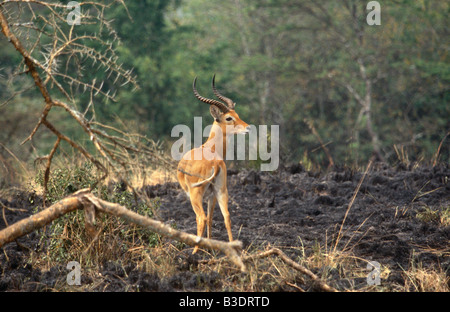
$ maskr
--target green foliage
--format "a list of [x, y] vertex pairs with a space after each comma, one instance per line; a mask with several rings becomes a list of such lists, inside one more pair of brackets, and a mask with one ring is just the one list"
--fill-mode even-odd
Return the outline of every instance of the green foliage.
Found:
[[[90, 245], [92, 238], [88, 237], [85, 230], [84, 212], [77, 210], [54, 221], [47, 230], [41, 233], [41, 241], [47, 243], [47, 256], [50, 261], [64, 262], [88, 256], [84, 261], [105, 261], [120, 258], [130, 248], [138, 243], [153, 247], [159, 245], [159, 235], [137, 226], [127, 224], [123, 221], [116, 218], [102, 214], [97, 216], [97, 230], [101, 230], [99, 239], [106, 246], [101, 253], [85, 253], [86, 247]], [[55, 203], [70, 194], [84, 188], [93, 187], [98, 182], [94, 166], [90, 163], [86, 162], [79, 167], [71, 166], [55, 169], [51, 172], [48, 184], [47, 199], [50, 203]], [[158, 198], [150, 202], [141, 200], [136, 201], [132, 192], [124, 189], [120, 183], [115, 183], [111, 189], [104, 185], [94, 187], [92, 192], [104, 200], [119, 204], [144, 216], [153, 217], [155, 211], [159, 206]], [[39, 172], [35, 180], [38, 185], [43, 186], [44, 181], [43, 172]], [[95, 259], [88, 257], [96, 257]]]
[[[448, 117], [450, 113], [449, 96], [450, 74], [446, 20], [450, 9], [448, 2], [403, 0], [381, 4], [381, 26], [369, 26], [366, 22], [366, 2], [351, 0], [342, 3], [334, 1], [262, 1], [256, 0], [227, 2], [218, 0], [154, 1], [127, 1], [127, 11], [121, 6], [114, 6], [105, 13], [120, 40], [114, 45], [123, 68], [134, 68], [140, 86], [136, 91], [126, 84], [117, 91], [106, 78], [104, 88], [117, 92], [117, 102], [98, 103], [95, 107], [99, 122], [114, 124], [117, 116], [136, 130], [157, 140], [169, 140], [172, 127], [177, 124], [193, 126], [193, 116], [204, 116], [204, 127], [212, 121], [207, 106], [195, 100], [191, 88], [193, 78], [197, 75], [200, 94], [213, 97], [210, 87], [212, 74], [216, 73], [218, 89], [237, 102], [239, 115], [251, 124], [280, 124], [281, 144], [290, 147], [288, 160], [298, 162], [307, 153], [309, 160], [326, 167], [327, 161], [303, 119], [314, 120], [318, 133], [332, 154], [335, 163], [365, 163], [374, 150], [371, 135], [367, 128], [367, 117], [349, 86], [364, 99], [367, 90], [358, 62], [363, 62], [371, 87], [371, 117], [374, 131], [379, 138], [381, 151], [387, 160], [394, 163], [398, 160], [392, 146], [403, 146], [408, 149], [410, 160], [431, 159], [450, 126]], [[21, 60], [6, 42], [0, 47], [1, 75], [6, 78], [9, 70]], [[81, 130], [62, 118], [59, 125], [74, 139]], [[1, 98], [10, 96], [13, 88], [0, 78]], [[450, 159], [449, 145], [444, 143], [439, 155], [442, 162]], [[85, 73], [100, 81], [107, 75], [101, 70], [92, 70]], [[81, 110], [87, 106], [89, 95], [79, 91], [79, 103]], [[14, 111], [0, 107], [0, 116], [12, 121]], [[17, 129], [10, 123], [6, 123], [4, 133], [16, 133]], [[25, 137], [31, 130], [24, 128], [20, 137]], [[23, 93], [26, 102], [32, 97], [32, 93]], [[14, 101], [14, 105], [25, 101], [18, 97]], [[89, 25], [82, 29], [89, 34]], [[51, 146], [52, 142], [45, 142], [44, 147]]]
[[433, 222], [441, 225], [445, 227], [446, 226], [450, 225], [450, 206], [444, 207], [440, 207], [442, 208], [436, 210], [430, 207], [426, 206], [418, 212], [417, 211], [416, 218], [424, 222]]
[[[70, 166], [53, 170], [49, 176], [49, 180], [47, 186], [46, 198], [50, 203], [54, 203], [79, 190], [85, 188], [90, 188], [96, 184], [97, 179], [93, 173], [94, 164], [86, 162], [81, 166]], [[44, 170], [39, 170], [35, 178], [35, 182], [42, 187], [44, 187]]]
[[[190, 88], [193, 77], [198, 75], [200, 92], [206, 96], [212, 96], [208, 87], [213, 73], [217, 73], [219, 89], [236, 100], [240, 117], [253, 124], [280, 124], [282, 145], [293, 147], [289, 152], [291, 161], [299, 161], [307, 151], [310, 161], [326, 165], [326, 158], [320, 151], [312, 153], [320, 145], [303, 122], [304, 117], [314, 121], [323, 140], [331, 143], [328, 147], [336, 163], [364, 163], [371, 156], [373, 148], [365, 114], [360, 116], [361, 106], [344, 85], [349, 85], [363, 97], [366, 91], [357, 60], [361, 59], [365, 64], [367, 74], [372, 81], [372, 121], [374, 130], [379, 136], [382, 152], [389, 161], [396, 162], [393, 144], [410, 146], [411, 159], [430, 159], [449, 127], [448, 120], [442, 117], [450, 115], [448, 101], [449, 61], [442, 52], [445, 35], [445, 13], [449, 5], [435, 3], [426, 5], [382, 4], [382, 26], [368, 26], [365, 21], [366, 13], [364, 3], [350, 1], [350, 7], [330, 1], [319, 4], [303, 1], [238, 1], [231, 3], [215, 0], [197, 0], [164, 6], [165, 18], [158, 23], [140, 20], [138, 24], [150, 27], [155, 37], [162, 36], [167, 40], [158, 40], [151, 50], [130, 45], [121, 48], [134, 51], [127, 54], [133, 56], [131, 64], [139, 71], [145, 95], [120, 92], [130, 102], [138, 103], [139, 107], [149, 113], [141, 115], [143, 124], [149, 124], [151, 136], [167, 138], [173, 125], [180, 123], [191, 126], [193, 116], [206, 116], [205, 126], [210, 120], [208, 110], [193, 98]], [[442, 160], [449, 159], [449, 149], [441, 149]], [[352, 21], [353, 7], [357, 18]]]

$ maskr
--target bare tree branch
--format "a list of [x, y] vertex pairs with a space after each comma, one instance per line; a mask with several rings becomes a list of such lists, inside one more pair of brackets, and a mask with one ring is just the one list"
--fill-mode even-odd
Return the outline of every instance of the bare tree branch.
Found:
[[36, 69], [36, 62], [33, 58], [23, 46], [16, 36], [11, 32], [8, 22], [5, 16], [2, 11], [4, 9], [0, 6], [0, 23], [1, 31], [5, 36], [14, 46], [18, 52], [22, 55], [31, 75], [33, 78], [36, 85], [39, 89], [43, 97], [46, 104], [43, 111], [40, 119], [30, 135], [22, 144], [29, 140], [31, 140], [33, 135], [35, 134], [42, 122], [47, 116], [53, 104], [52, 100], [48, 91], [41, 79], [39, 74]]
[[334, 287], [330, 286], [323, 281], [316, 275], [310, 270], [289, 258], [284, 252], [277, 248], [273, 248], [269, 250], [255, 255], [251, 255], [244, 258], [244, 261], [247, 261], [255, 259], [259, 259], [267, 257], [274, 255], [280, 257], [280, 259], [288, 265], [301, 273], [306, 275], [312, 279], [323, 291], [332, 292], [338, 292]]
[[[80, 3], [87, 8], [82, 14], [82, 24], [89, 25], [95, 23], [99, 26], [98, 33], [90, 34], [77, 34], [73, 25], [67, 30], [67, 22], [65, 17], [67, 6], [59, 3], [52, 3], [37, 0], [0, 2], [0, 25], [2, 33], [21, 55], [26, 73], [30, 73], [36, 86], [44, 98], [45, 105], [38, 122], [22, 144], [32, 140], [42, 124], [56, 136], [55, 144], [48, 156], [42, 157], [47, 160], [45, 168], [44, 189], [44, 200], [52, 160], [62, 141], [67, 142], [103, 172], [102, 180], [112, 170], [136, 193], [133, 187], [127, 182], [126, 175], [130, 170], [129, 159], [136, 158], [144, 164], [150, 161], [161, 163], [172, 166], [172, 164], [159, 155], [153, 142], [141, 136], [133, 136], [113, 128], [104, 126], [95, 121], [94, 97], [98, 95], [107, 100], [115, 101], [115, 93], [104, 87], [104, 80], [96, 84], [96, 78], [90, 78], [82, 72], [88, 69], [84, 65], [88, 60], [89, 69], [96, 64], [113, 80], [112, 85], [116, 84], [120, 86], [129, 83], [137, 87], [137, 82], [131, 70], [124, 69], [118, 61], [114, 45], [118, 38], [110, 24], [104, 17], [104, 10], [114, 3], [119, 3], [125, 7], [124, 1], [86, 2]], [[58, 130], [47, 118], [53, 107], [61, 107], [79, 124], [100, 156], [98, 160], [88, 150]], [[82, 115], [75, 106], [75, 99], [80, 88], [82, 92], [90, 91], [90, 101]], [[36, 5], [40, 5], [48, 14], [35, 14]], [[19, 23], [9, 23], [7, 16], [20, 21]], [[85, 116], [91, 110], [92, 118], [89, 122]], [[107, 134], [111, 130], [116, 131], [120, 136]], [[35, 26], [38, 19], [45, 26]], [[20, 16], [25, 16], [27, 21], [20, 20]], [[59, 100], [62, 96], [70, 102]], [[12, 13], [19, 10], [19, 17]], [[31, 16], [23, 14], [27, 9]], [[25, 35], [19, 30], [27, 29]], [[105, 37], [105, 32], [113, 38]], [[53, 89], [58, 92], [53, 95]], [[21, 70], [16, 73], [25, 72]]]

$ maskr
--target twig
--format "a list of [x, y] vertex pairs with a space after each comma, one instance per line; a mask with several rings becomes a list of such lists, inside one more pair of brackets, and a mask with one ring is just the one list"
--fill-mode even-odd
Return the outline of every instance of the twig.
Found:
[[274, 255], [278, 256], [284, 262], [288, 265], [301, 273], [306, 275], [312, 279], [322, 290], [329, 292], [338, 292], [334, 287], [330, 286], [323, 281], [315, 274], [305, 267], [295, 262], [291, 259], [283, 252], [277, 248], [273, 248], [255, 255], [251, 255], [243, 258], [244, 261], [248, 261], [254, 259], [259, 259], [267, 257]]
[[[273, 255], [278, 257], [289, 266], [311, 278], [323, 291], [332, 292], [338, 292], [334, 287], [330, 286], [323, 281], [316, 275], [311, 271], [305, 267], [295, 262], [287, 256], [284, 252], [277, 248], [272, 248], [272, 249], [257, 254], [251, 255], [246, 256], [242, 258], [243, 262], [248, 262], [252, 260], [265, 258]], [[216, 263], [221, 261], [221, 259], [213, 259], [211, 260], [200, 260], [199, 263], [208, 264]], [[293, 287], [298, 288], [298, 286], [294, 286], [287, 283], [289, 285]]]
[[371, 166], [373, 161], [370, 159], [368, 164], [364, 173], [358, 184], [357, 188], [356, 188], [351, 200], [345, 213], [344, 218], [341, 224], [336, 241], [333, 252], [335, 252], [338, 244], [341, 238], [342, 234], [343, 227], [344, 225], [349, 212], [354, 202], [362, 184]]
[[55, 153], [60, 143], [61, 139], [59, 136], [58, 136], [56, 141], [50, 153], [47, 158], [47, 164], [45, 169], [44, 178], [44, 184], [43, 201], [43, 205], [45, 209], [46, 201], [46, 197], [48, 189], [48, 185], [50, 170], [52, 160]]
[[46, 104], [42, 113], [41, 117], [39, 121], [31, 133], [22, 143], [23, 144], [27, 141], [32, 139], [32, 138], [45, 118], [46, 118], [53, 104], [49, 93], [47, 89], [43, 83], [37, 70], [36, 65], [37, 61], [33, 58], [18, 39], [11, 31], [9, 27], [8, 22], [2, 11], [2, 7], [0, 7], [0, 27], [2, 32], [5, 36], [13, 45], [18, 52], [22, 55], [32, 77], [33, 77], [35, 84], [39, 89], [41, 93], [44, 98]]
[[450, 135], [450, 131], [449, 130], [441, 141], [437, 150], [433, 158], [434, 158], [433, 165], [433, 169], [436, 166], [439, 156], [440, 151], [442, 146], [444, 142], [447, 137], [448, 136]]
[[296, 289], [300, 292], [305, 292], [305, 290], [298, 286], [294, 284], [290, 283], [286, 281], [285, 284]]
[[23, 162], [18, 159], [18, 157], [9, 149], [4, 145], [1, 143], [0, 142], [0, 146], [6, 150], [19, 164], [27, 175], [28, 177], [30, 174], [28, 170], [25, 166]]
[[330, 168], [334, 166], [334, 162], [332, 157], [331, 154], [326, 146], [327, 145], [330, 143], [324, 144], [319, 134], [315, 128], [312, 122], [308, 120], [305, 117], [304, 121], [308, 126], [312, 132], [315, 137], [316, 137], [325, 153], [328, 159], [329, 163], [328, 167]]

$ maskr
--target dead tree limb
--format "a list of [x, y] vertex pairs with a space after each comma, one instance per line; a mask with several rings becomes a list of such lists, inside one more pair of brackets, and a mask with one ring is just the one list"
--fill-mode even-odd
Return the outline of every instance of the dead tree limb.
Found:
[[[278, 257], [289, 266], [300, 272], [305, 275], [311, 278], [321, 290], [328, 292], [338, 292], [334, 287], [330, 286], [323, 281], [316, 275], [311, 271], [305, 267], [289, 258], [284, 252], [277, 248], [273, 248], [271, 249], [257, 254], [253, 254], [243, 257], [242, 260], [244, 262], [248, 262], [251, 260], [266, 258], [270, 256], [276, 256]], [[221, 261], [220, 259], [213, 259], [211, 260], [202, 260], [198, 262], [200, 263], [212, 264]]]
[[1, 30], [4, 35], [13, 45], [17, 51], [21, 54], [30, 73], [34, 80], [35, 84], [39, 89], [44, 99], [46, 104], [42, 113], [41, 117], [39, 121], [29, 136], [22, 144], [31, 139], [38, 129], [42, 122], [47, 116], [53, 104], [49, 93], [46, 87], [43, 83], [36, 68], [36, 64], [37, 62], [29, 53], [24, 47], [20, 41], [11, 31], [7, 19], [0, 8], [0, 26]]
[[[113, 43], [119, 40], [104, 15], [104, 9], [117, 3], [125, 7], [124, 1], [87, 2], [80, 5], [86, 5], [82, 23], [95, 25], [99, 28], [105, 27], [111, 30], [108, 35], [101, 32], [91, 35], [77, 33], [73, 25], [69, 30], [65, 31], [67, 22], [65, 17], [67, 5], [49, 3], [45, 1], [34, 0], [32, 1], [0, 1], [0, 31], [23, 58], [15, 77], [22, 73], [29, 73], [45, 102], [45, 106], [37, 123], [29, 135], [21, 144], [32, 140], [38, 129], [44, 126], [57, 137], [53, 148], [46, 158], [44, 183], [44, 206], [52, 161], [58, 149], [61, 149], [61, 141], [67, 142], [96, 166], [103, 173], [101, 181], [112, 171], [136, 193], [123, 172], [128, 173], [130, 169], [128, 160], [133, 157], [149, 158], [149, 161], [162, 159], [155, 148], [148, 148], [148, 142], [141, 139], [132, 140], [127, 133], [121, 137], [112, 136], [104, 131], [97, 130], [86, 117], [88, 110], [95, 116], [92, 100], [99, 92], [104, 99], [115, 101], [114, 92], [102, 88], [104, 82], [96, 83], [96, 79], [89, 80], [91, 75], [85, 75], [85, 68], [90, 68], [89, 64], [99, 64], [99, 68], [109, 73], [107, 77], [116, 76], [111, 84], [116, 86], [130, 83], [138, 88], [136, 78], [132, 71], [124, 69], [120, 63]], [[62, 133], [47, 119], [55, 107], [62, 108], [76, 121], [89, 138], [90, 142], [99, 154], [95, 156], [75, 141]], [[75, 99], [79, 93], [90, 91], [91, 101], [83, 114], [78, 111]], [[24, 10], [30, 13], [27, 18], [28, 32], [24, 34], [21, 27], [11, 21], [17, 20], [16, 10]], [[37, 20], [44, 23], [42, 27], [37, 27]], [[36, 7], [44, 15], [35, 14]], [[123, 155], [124, 150], [127, 154], [130, 150], [132, 155]], [[67, 102], [56, 98], [65, 98]], [[29, 2], [36, 4], [30, 7]], [[14, 6], [9, 4], [17, 2]]]
[[89, 192], [89, 189], [83, 189], [60, 201], [38, 213], [9, 226], [0, 231], [0, 247], [42, 227], [67, 213], [80, 209], [85, 209], [86, 225], [86, 229], [91, 238], [93, 233], [95, 233], [93, 224], [96, 212], [103, 212], [124, 219], [126, 222], [135, 224], [146, 228], [158, 234], [184, 243], [191, 246], [198, 246], [203, 248], [220, 250], [236, 265], [243, 271], [247, 270], [241, 258], [240, 253], [243, 244], [239, 241], [227, 242], [199, 237], [195, 235], [176, 230], [166, 224], [138, 214], [120, 205], [108, 202], [98, 198]]
[[65, 198], [60, 201], [36, 214], [21, 220], [11, 225], [0, 231], [0, 247], [15, 240], [20, 237], [30, 233], [50, 223], [54, 220], [72, 211], [83, 208], [82, 204], [76, 196], [71, 196], [66, 198]]
[[281, 260], [291, 267], [300, 272], [306, 275], [312, 279], [323, 291], [332, 292], [338, 292], [334, 287], [330, 286], [323, 281], [316, 275], [311, 271], [305, 267], [297, 263], [288, 257], [284, 252], [277, 248], [273, 248], [269, 250], [255, 255], [246, 256], [243, 260], [246, 261], [253, 259], [257, 259], [264, 258], [268, 257], [272, 255], [278, 256]]

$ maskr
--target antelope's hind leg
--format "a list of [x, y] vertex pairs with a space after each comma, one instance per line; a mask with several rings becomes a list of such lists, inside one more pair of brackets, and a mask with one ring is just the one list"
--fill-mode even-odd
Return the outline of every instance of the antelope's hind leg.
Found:
[[[200, 190], [200, 188], [195, 188], [190, 190], [190, 196], [191, 204], [196, 215], [197, 231], [197, 236], [202, 237], [204, 232], [207, 219], [204, 211], [202, 203], [203, 195]], [[198, 250], [198, 246], [199, 245], [195, 246], [192, 254], [195, 254]]]
[[213, 214], [216, 202], [216, 199], [214, 195], [213, 195], [208, 199], [207, 214], [207, 238], [210, 239], [212, 234], [212, 224]]

